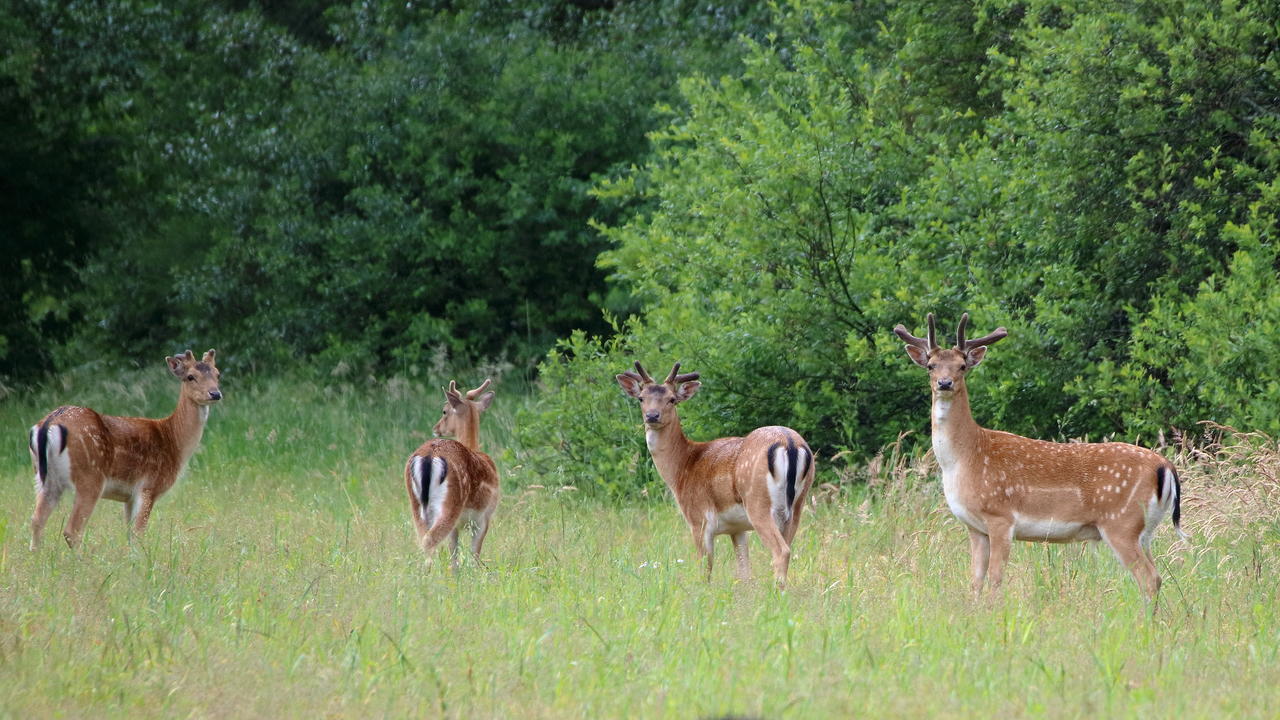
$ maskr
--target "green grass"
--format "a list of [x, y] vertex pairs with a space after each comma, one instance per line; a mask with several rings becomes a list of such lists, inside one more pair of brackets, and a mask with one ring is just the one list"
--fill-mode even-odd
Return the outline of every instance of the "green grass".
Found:
[[[76, 384], [0, 401], [0, 428], [10, 440], [0, 470], [0, 716], [31, 717], [697, 717], [731, 713], [777, 718], [907, 716], [1164, 717], [1268, 716], [1280, 705], [1279, 543], [1273, 514], [1253, 516], [1221, 505], [1238, 494], [1194, 495], [1231, 471], [1227, 465], [1187, 469], [1187, 522], [1196, 539], [1176, 545], [1167, 526], [1156, 539], [1165, 586], [1159, 611], [1149, 616], [1136, 586], [1103, 546], [1016, 545], [1004, 593], [976, 601], [967, 592], [967, 535], [945, 510], [936, 483], [910, 483], [903, 467], [871, 473], [885, 482], [873, 491], [845, 488], [807, 514], [797, 539], [788, 592], [773, 589], [765, 550], [752, 539], [754, 582], [734, 583], [729, 542], [721, 538], [714, 579], [704, 583], [679, 516], [669, 500], [614, 507], [553, 489], [563, 483], [525, 474], [517, 451], [502, 460], [505, 493], [484, 551], [488, 567], [426, 568], [414, 545], [402, 475], [403, 463], [440, 412], [437, 385], [395, 382], [333, 388], [298, 382], [246, 388], [225, 377], [226, 402], [213, 410], [202, 449], [174, 490], [159, 501], [146, 538], [129, 545], [119, 503], [103, 502], [91, 520], [84, 548], [73, 554], [59, 538], [71, 497], [64, 498], [41, 551], [27, 551], [32, 495], [25, 429], [61, 399], [120, 414], [165, 414], [176, 393], [159, 370], [105, 385]], [[483, 435], [490, 450], [510, 441], [514, 407], [529, 398], [501, 387]]]

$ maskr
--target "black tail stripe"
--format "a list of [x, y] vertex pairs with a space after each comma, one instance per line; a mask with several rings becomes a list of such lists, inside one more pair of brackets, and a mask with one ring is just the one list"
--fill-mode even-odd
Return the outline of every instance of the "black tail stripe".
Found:
[[1164, 466], [1157, 469], [1157, 497], [1162, 499], [1166, 489], [1166, 484], [1171, 478], [1173, 485], [1170, 489], [1174, 494], [1173, 503], [1172, 521], [1175, 528], [1180, 528], [1181, 513], [1180, 509], [1181, 499], [1181, 486], [1179, 477], [1174, 467]]
[[421, 488], [421, 502], [423, 506], [427, 505], [429, 500], [429, 496], [431, 456], [425, 456], [420, 458], [420, 469], [419, 473]]
[[786, 481], [787, 485], [787, 501], [788, 507], [793, 505], [796, 492], [795, 484], [798, 467], [798, 460], [799, 450], [790, 436], [787, 440], [787, 452], [788, 460], [787, 477]]
[[[37, 433], [37, 445], [36, 449], [37, 459], [37, 473], [42, 484], [47, 477], [48, 468], [47, 463], [48, 437], [48, 430], [54, 419], [68, 410], [70, 406], [61, 406], [49, 414], [41, 424]], [[65, 452], [69, 434], [65, 425], [57, 425], [61, 430], [60, 447], [57, 452]]]
[[39, 428], [36, 433], [36, 445], [37, 475], [42, 484], [46, 480], [47, 474], [47, 435], [49, 422], [47, 419]]

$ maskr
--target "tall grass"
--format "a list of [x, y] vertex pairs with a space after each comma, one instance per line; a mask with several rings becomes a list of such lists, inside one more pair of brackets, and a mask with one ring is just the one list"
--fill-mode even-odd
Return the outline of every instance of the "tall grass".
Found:
[[24, 430], [48, 409], [69, 399], [117, 414], [165, 414], [177, 392], [159, 371], [114, 383], [68, 384], [0, 401], [0, 427], [12, 444], [0, 461], [0, 710], [5, 717], [205, 717], [320, 716], [523, 717], [696, 717], [733, 713], [775, 718], [879, 716], [1267, 716], [1280, 700], [1279, 527], [1274, 493], [1280, 455], [1270, 438], [1230, 432], [1168, 448], [1183, 472], [1185, 543], [1166, 528], [1157, 535], [1158, 564], [1166, 582], [1158, 611], [1149, 614], [1133, 581], [1103, 545], [1015, 545], [1004, 593], [974, 601], [967, 592], [967, 535], [945, 509], [929, 460], [890, 447], [877, 461], [857, 467], [828, 459], [796, 544], [788, 591], [772, 587], [766, 551], [753, 539], [754, 582], [734, 583], [728, 542], [721, 540], [714, 579], [705, 583], [676, 510], [657, 487], [650, 503], [616, 506], [597, 503], [523, 469], [520, 449], [510, 447], [514, 410], [528, 396], [499, 383], [496, 406], [485, 417], [483, 440], [499, 461], [505, 492], [480, 567], [467, 561], [459, 574], [425, 566], [413, 542], [401, 467], [440, 413], [439, 380], [335, 383], [273, 382], [241, 387], [227, 374], [225, 403], [214, 409], [202, 448], [178, 486], [158, 502], [147, 536], [130, 545], [118, 503], [102, 502], [77, 554], [57, 540], [69, 501], [50, 522], [48, 543], [35, 554], [26, 549], [32, 499]]

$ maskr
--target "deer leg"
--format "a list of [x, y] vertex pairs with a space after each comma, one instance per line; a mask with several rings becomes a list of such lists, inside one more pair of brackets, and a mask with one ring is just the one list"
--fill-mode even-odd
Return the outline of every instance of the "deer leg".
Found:
[[438, 544], [455, 532], [461, 513], [461, 507], [459, 502], [453, 501], [453, 497], [446, 497], [443, 508], [426, 534], [422, 543], [422, 548], [426, 556], [426, 561], [429, 566], [433, 560], [433, 552]]
[[489, 509], [477, 515], [472, 541], [472, 550], [474, 558], [477, 564], [482, 564], [480, 556], [482, 546], [490, 525], [491, 517], [495, 507], [490, 507]]
[[989, 550], [988, 569], [988, 575], [990, 586], [993, 590], [1002, 586], [1004, 566], [1011, 548], [1013, 527], [1012, 522], [1004, 518], [995, 518], [987, 517], [986, 521]]
[[456, 573], [459, 567], [459, 528], [456, 523], [449, 534], [450, 556], [450, 566], [452, 571]]
[[80, 543], [84, 528], [98, 501], [102, 490], [103, 484], [100, 480], [96, 482], [85, 482], [76, 488], [72, 511], [64, 528], [64, 537], [69, 547], [75, 549]]
[[793, 505], [790, 519], [782, 530], [783, 537], [789, 547], [793, 544], [793, 540], [800, 523], [800, 519], [805, 503], [807, 495], [807, 490], [797, 496]]
[[971, 589], [974, 594], [980, 594], [987, 575], [991, 549], [990, 539], [987, 535], [969, 526], [969, 534], [971, 561]]
[[1161, 579], [1149, 555], [1141, 545], [1137, 533], [1129, 532], [1119, 529], [1114, 529], [1110, 532], [1101, 530], [1102, 536], [1124, 566], [1131, 572], [1148, 601], [1155, 600], [1161, 585]]
[[410, 501], [411, 517], [415, 527], [419, 546], [422, 546], [431, 527], [423, 517], [423, 506], [411, 494]]
[[711, 579], [714, 562], [714, 536], [710, 535], [705, 525], [696, 525], [691, 527], [692, 539], [697, 554], [705, 559], [706, 571], [705, 573], [707, 582]]
[[790, 547], [774, 521], [772, 512], [768, 505], [760, 507], [748, 507], [747, 511], [749, 519], [762, 541], [772, 554], [772, 564], [777, 585], [781, 589], [785, 588], [791, 555]]
[[737, 564], [737, 576], [739, 580], [749, 580], [751, 575], [749, 559], [749, 547], [747, 535], [745, 531], [731, 535], [735, 552]]
[[32, 533], [30, 549], [34, 551], [39, 547], [42, 533], [49, 517], [59, 501], [62, 491], [61, 487], [52, 483], [44, 482], [36, 493], [36, 503], [31, 521]]
[[146, 529], [155, 499], [155, 494], [144, 489], [139, 489], [133, 499], [126, 504], [126, 509], [132, 508], [132, 534], [140, 538]]

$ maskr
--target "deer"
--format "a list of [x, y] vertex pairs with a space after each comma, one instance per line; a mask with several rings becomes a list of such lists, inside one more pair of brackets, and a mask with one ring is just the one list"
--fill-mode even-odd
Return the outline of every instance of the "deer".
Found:
[[489, 456], [480, 450], [479, 435], [480, 416], [491, 406], [495, 393], [487, 390], [492, 380], [487, 378], [480, 386], [463, 394], [452, 379], [446, 391], [442, 415], [433, 428], [435, 438], [424, 443], [409, 458], [405, 467], [405, 481], [419, 545], [431, 565], [437, 545], [447, 537], [450, 542], [452, 570], [458, 570], [458, 523], [464, 519], [473, 526], [472, 552], [477, 564], [481, 564], [480, 552], [500, 497], [499, 478], [495, 464]]
[[967, 312], [960, 319], [954, 348], [943, 348], [936, 343], [934, 315], [927, 314], [927, 339], [912, 336], [901, 323], [894, 328], [912, 362], [927, 370], [932, 396], [932, 446], [949, 510], [968, 528], [971, 558], [971, 590], [979, 595], [987, 579], [993, 589], [1000, 587], [1012, 540], [1059, 543], [1103, 540], [1132, 575], [1149, 603], [1157, 597], [1161, 582], [1149, 545], [1160, 522], [1171, 512], [1173, 526], [1181, 537], [1180, 482], [1174, 466], [1158, 453], [1126, 442], [1064, 443], [1037, 440], [979, 426], [971, 415], [965, 376], [983, 361], [988, 347], [1009, 335], [1004, 326], [978, 339], [966, 339]]
[[664, 381], [658, 384], [636, 360], [634, 369], [615, 376], [626, 395], [640, 401], [647, 445], [657, 471], [672, 494], [689, 527], [696, 552], [706, 560], [706, 580], [712, 579], [715, 537], [729, 534], [736, 554], [736, 578], [742, 582], [750, 579], [747, 532], [754, 529], [772, 556], [772, 565], [777, 586], [785, 589], [791, 556], [791, 548], [815, 473], [815, 456], [805, 440], [794, 430], [780, 426], [763, 426], [742, 437], [727, 437], [704, 442], [691, 442], [683, 431], [676, 406], [692, 398], [700, 389], [699, 373], [681, 373], [678, 361]]
[[211, 406], [222, 399], [214, 350], [210, 349], [198, 362], [190, 349], [178, 357], [165, 357], [170, 374], [181, 383], [176, 408], [167, 418], [155, 419], [104, 415], [86, 407], [62, 406], [52, 411], [29, 430], [29, 448], [35, 470], [36, 503], [31, 523], [31, 551], [39, 548], [43, 528], [63, 493], [74, 487], [74, 503], [62, 535], [71, 549], [79, 547], [86, 524], [100, 498], [123, 502], [131, 540], [142, 535], [147, 526], [155, 501], [173, 486], [200, 442]]

